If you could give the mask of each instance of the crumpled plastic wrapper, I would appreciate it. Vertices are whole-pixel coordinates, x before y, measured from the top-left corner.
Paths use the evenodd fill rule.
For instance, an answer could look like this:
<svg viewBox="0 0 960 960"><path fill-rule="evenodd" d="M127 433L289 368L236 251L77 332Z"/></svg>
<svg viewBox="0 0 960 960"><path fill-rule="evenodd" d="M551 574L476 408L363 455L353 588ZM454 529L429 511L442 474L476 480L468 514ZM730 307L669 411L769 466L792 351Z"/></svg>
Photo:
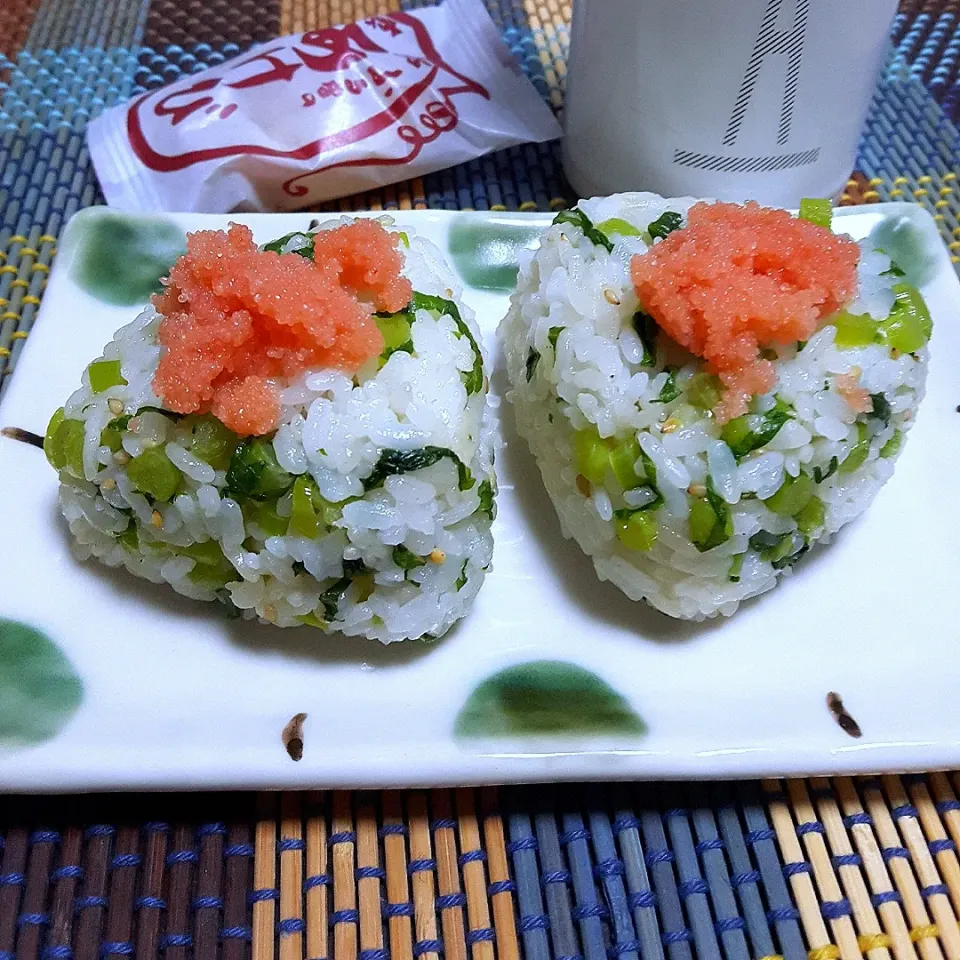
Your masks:
<svg viewBox="0 0 960 960"><path fill-rule="evenodd" d="M125 210L203 212L291 210L433 172L512 145L549 140L562 134L554 115L522 73L479 0L448 0L439 6L372 17L362 21L280 38L260 45L225 63L148 93L106 112L89 126L89 150L108 204Z"/></svg>

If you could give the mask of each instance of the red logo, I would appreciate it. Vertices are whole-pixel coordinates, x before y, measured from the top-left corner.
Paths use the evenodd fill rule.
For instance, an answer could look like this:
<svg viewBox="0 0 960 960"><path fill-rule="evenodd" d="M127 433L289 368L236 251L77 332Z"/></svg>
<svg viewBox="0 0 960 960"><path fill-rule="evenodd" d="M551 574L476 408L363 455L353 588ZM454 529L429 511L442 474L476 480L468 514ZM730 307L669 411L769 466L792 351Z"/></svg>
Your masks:
<svg viewBox="0 0 960 960"><path fill-rule="evenodd" d="M443 61L422 21L408 14L399 12L352 24L313 31L265 45L249 56L205 72L200 78L143 95L132 104L127 115L127 131L134 153L145 166L159 172L172 172L211 160L234 158L223 166L227 176L232 165L244 172L261 157L306 161L318 158L319 165L284 182L283 189L289 196L303 196L310 191L302 181L335 167L403 164L415 159L425 146L458 125L459 115L452 98L463 93L491 99L487 90ZM343 149L369 140L361 154ZM164 144L179 147L178 152L162 152Z"/></svg>

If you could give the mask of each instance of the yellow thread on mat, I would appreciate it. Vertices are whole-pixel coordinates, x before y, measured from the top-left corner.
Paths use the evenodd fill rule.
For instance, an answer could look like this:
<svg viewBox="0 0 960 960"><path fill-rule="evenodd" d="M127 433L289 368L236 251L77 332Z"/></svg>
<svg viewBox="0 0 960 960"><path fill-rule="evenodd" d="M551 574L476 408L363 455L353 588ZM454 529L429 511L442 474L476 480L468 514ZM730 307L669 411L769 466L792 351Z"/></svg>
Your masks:
<svg viewBox="0 0 960 960"><path fill-rule="evenodd" d="M14 332L11 336L11 340L22 340L28 338L28 331L23 331L19 330Z"/></svg>
<svg viewBox="0 0 960 960"><path fill-rule="evenodd" d="M25 305L27 304L34 305L40 305L40 299L33 295L28 294L22 297L21 303Z"/></svg>
<svg viewBox="0 0 960 960"><path fill-rule="evenodd" d="M49 274L50 270L49 266L45 264L41 263L34 263L31 268L32 271L41 271Z"/></svg>
<svg viewBox="0 0 960 960"><path fill-rule="evenodd" d="M893 185L899 185L906 184L909 182L907 177L901 176L897 176L893 181Z"/></svg>
<svg viewBox="0 0 960 960"><path fill-rule="evenodd" d="M871 950L891 947L893 942L891 937L887 934L883 933L876 933L872 934L864 934L857 937L857 945L862 952L867 952Z"/></svg>
<svg viewBox="0 0 960 960"><path fill-rule="evenodd" d="M939 936L938 928L936 924L929 924L912 928L909 932L910 939L914 942L929 938L935 938Z"/></svg>
<svg viewBox="0 0 960 960"><path fill-rule="evenodd" d="M874 190L871 190L864 192L863 197L864 200L874 199L879 198L879 193Z"/></svg>
<svg viewBox="0 0 960 960"><path fill-rule="evenodd" d="M846 186L849 187L857 187L858 185L856 180L851 178L847 180Z"/></svg>
<svg viewBox="0 0 960 960"><path fill-rule="evenodd" d="M0 267L0 274L7 273L11 273L16 274L18 271L17 267L8 264Z"/></svg>
<svg viewBox="0 0 960 960"><path fill-rule="evenodd" d="M928 196L928 191L922 188L913 191L913 196L918 198Z"/></svg>
<svg viewBox="0 0 960 960"><path fill-rule="evenodd" d="M11 311L5 311L0 317L0 322L11 319L19 320L19 314L15 312Z"/></svg>
<svg viewBox="0 0 960 960"><path fill-rule="evenodd" d="M6 358L10 357L10 350L4 347L0 347L0 358Z"/></svg>
<svg viewBox="0 0 960 960"><path fill-rule="evenodd" d="M519 205L518 210L524 212L537 210L537 206L536 202L532 201L525 201Z"/></svg>
<svg viewBox="0 0 960 960"><path fill-rule="evenodd" d="M953 191L951 187L941 187L939 191L940 195L943 196L950 195Z"/></svg>
<svg viewBox="0 0 960 960"><path fill-rule="evenodd" d="M21 256L28 256L37 257L38 253L35 249L28 247L22 247L19 252Z"/></svg>
<svg viewBox="0 0 960 960"><path fill-rule="evenodd" d="M783 955L766 955L768 956L761 957L760 960L784 960Z"/></svg>
<svg viewBox="0 0 960 960"><path fill-rule="evenodd" d="M560 197L555 197L550 200L549 204L552 209L558 209L567 207L567 202L566 198Z"/></svg>
<svg viewBox="0 0 960 960"><path fill-rule="evenodd" d="M8 245L10 244L17 243L24 244L28 242L28 238L22 235L17 234L11 236L8 240Z"/></svg>
<svg viewBox="0 0 960 960"><path fill-rule="evenodd" d="M948 244L948 250L955 250L960 249L960 241L953 241Z"/></svg>
<svg viewBox="0 0 960 960"><path fill-rule="evenodd" d="M938 200L934 205L935 209L941 209L949 206L949 201L945 200Z"/></svg>
<svg viewBox="0 0 960 960"><path fill-rule="evenodd" d="M11 287L16 287L29 288L29 283L25 279L17 278L11 282Z"/></svg>
<svg viewBox="0 0 960 960"><path fill-rule="evenodd" d="M889 195L891 198L896 197L903 196L903 190L898 188L890 191Z"/></svg>
<svg viewBox="0 0 960 960"><path fill-rule="evenodd" d="M839 948L836 944L829 944L824 946L812 949L808 953L808 960L836 960L841 956L841 952Z"/></svg>
<svg viewBox="0 0 960 960"><path fill-rule="evenodd" d="M932 178L928 175L923 175L917 178L917 184L926 184L931 182Z"/></svg>
<svg viewBox="0 0 960 960"><path fill-rule="evenodd" d="M490 211L499 212L505 212L508 208L502 204L495 204L490 207Z"/></svg>
<svg viewBox="0 0 960 960"><path fill-rule="evenodd" d="M871 187L875 187L883 183L883 179L878 177L874 177L869 180L868 183Z"/></svg>
<svg viewBox="0 0 960 960"><path fill-rule="evenodd" d="M954 172L949 172L944 174L942 178L943 181L952 181L957 179L957 174Z"/></svg>
<svg viewBox="0 0 960 960"><path fill-rule="evenodd" d="M51 235L44 234L39 237L37 241L38 244L49 243L56 243L56 237Z"/></svg>

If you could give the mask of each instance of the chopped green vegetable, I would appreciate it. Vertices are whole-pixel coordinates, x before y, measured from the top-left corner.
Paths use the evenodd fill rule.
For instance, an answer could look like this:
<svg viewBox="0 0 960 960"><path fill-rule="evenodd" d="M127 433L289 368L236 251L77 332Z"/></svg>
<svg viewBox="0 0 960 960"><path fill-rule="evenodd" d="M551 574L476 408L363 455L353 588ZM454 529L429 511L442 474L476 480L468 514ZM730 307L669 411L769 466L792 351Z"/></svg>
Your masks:
<svg viewBox="0 0 960 960"><path fill-rule="evenodd" d="M757 552L761 559L772 563L776 566L794 551L794 536L791 532L779 535L762 530L749 538L749 546Z"/></svg>
<svg viewBox="0 0 960 960"><path fill-rule="evenodd" d="M175 496L181 485L182 475L170 460L162 447L153 447L145 450L131 460L127 466L127 476L135 489L150 496L157 501L168 502Z"/></svg>
<svg viewBox="0 0 960 960"><path fill-rule="evenodd" d="M668 374L667 378L657 398L651 401L654 403L666 403L671 402L677 398L682 391L676 382L676 372L671 369Z"/></svg>
<svg viewBox="0 0 960 960"><path fill-rule="evenodd" d="M494 496L493 485L489 479L485 479L480 484L478 488L478 493L480 501L480 512L486 513L492 521L495 515Z"/></svg>
<svg viewBox="0 0 960 960"><path fill-rule="evenodd" d="M63 406L56 410L48 423L44 439L43 449L48 462L57 470L62 469L65 464L65 460L61 444L57 439L59 429L66 419Z"/></svg>
<svg viewBox="0 0 960 960"><path fill-rule="evenodd" d="M777 559L773 561L773 567L778 570L793 566L809 551L809 545L804 543L797 549L790 552L785 556ZM793 544L791 539L791 549Z"/></svg>
<svg viewBox="0 0 960 960"><path fill-rule="evenodd" d="M411 333L411 327L413 320L413 315L408 311L400 311L392 314L374 314L374 320L384 339L384 348L380 356L380 368L394 352L403 352L412 353L414 348Z"/></svg>
<svg viewBox="0 0 960 960"><path fill-rule="evenodd" d="M642 236L642 231L624 219L615 217L606 220L597 225L597 230L607 236L615 235L630 236Z"/></svg>
<svg viewBox="0 0 960 960"><path fill-rule="evenodd" d="M781 487L770 497L763 501L769 510L783 516L795 517L804 509L814 496L814 484L809 476L802 472L795 477L785 474Z"/></svg>
<svg viewBox="0 0 960 960"><path fill-rule="evenodd" d="M139 553L139 535L138 528L135 522L131 520L128 526L117 538L125 549L135 554Z"/></svg>
<svg viewBox="0 0 960 960"><path fill-rule="evenodd" d="M314 496L320 496L312 481L302 476L298 476L294 482L291 505L291 514L289 520L288 534L314 539L321 533L325 526L317 513L314 502Z"/></svg>
<svg viewBox="0 0 960 960"><path fill-rule="evenodd" d="M401 244L405 247L410 248L410 242L409 237L407 233L403 231L397 231L396 235L397 235L399 239Z"/></svg>
<svg viewBox="0 0 960 960"><path fill-rule="evenodd" d="M541 356L540 353L531 347L528 353L525 366L526 372L526 377L527 383L531 381L534 375Z"/></svg>
<svg viewBox="0 0 960 960"><path fill-rule="evenodd" d="M324 609L326 621L333 621L337 616L339 603L348 588L355 582L361 584L361 595L365 589L370 591L359 599L366 599L373 590L373 576L365 565L362 560L343 560L344 576L336 580L321 594L320 601Z"/></svg>
<svg viewBox="0 0 960 960"><path fill-rule="evenodd" d="M568 210L560 211L553 220L553 225L564 223L570 224L579 228L588 240L597 245L601 246L608 252L612 252L613 244L606 235L597 229L587 215L577 207Z"/></svg>
<svg viewBox="0 0 960 960"><path fill-rule="evenodd" d="M712 410L719 403L721 396L721 385L719 380L716 376L705 373L696 373L688 382L686 386L686 399L693 406L702 410Z"/></svg>
<svg viewBox="0 0 960 960"><path fill-rule="evenodd" d="M671 211L667 211L647 226L647 231L651 238L658 238L662 239L672 232L682 227L683 219L681 214Z"/></svg>
<svg viewBox="0 0 960 960"><path fill-rule="evenodd" d="M565 328L557 326L558 327L551 327L548 332L548 341L553 349L556 350L556 346L560 335Z"/></svg>
<svg viewBox="0 0 960 960"><path fill-rule="evenodd" d="M804 198L800 200L799 211L799 218L826 229L830 229L832 218L832 204L829 199L813 198Z"/></svg>
<svg viewBox="0 0 960 960"><path fill-rule="evenodd" d="M641 366L653 366L656 362L656 346L657 326L655 320L643 311L638 310L633 316L632 325L641 343L643 354L641 361Z"/></svg>
<svg viewBox="0 0 960 960"><path fill-rule="evenodd" d="M635 435L631 435L618 443L609 454L609 460L612 471L622 489L627 490L637 486L640 480L636 471L636 465L640 458L641 449Z"/></svg>
<svg viewBox="0 0 960 960"><path fill-rule="evenodd" d="M867 314L852 314L842 309L833 319L836 327L835 344L838 348L851 348L865 346L875 342L878 338L879 329L877 323Z"/></svg>
<svg viewBox="0 0 960 960"><path fill-rule="evenodd" d="M315 612L313 612L299 616L296 619L303 624L321 630L327 630L329 625L323 620L318 617Z"/></svg>
<svg viewBox="0 0 960 960"><path fill-rule="evenodd" d="M425 565L427 561L426 558L416 555L405 546L401 544L394 547L392 553L392 557L393 561L397 566L406 571Z"/></svg>
<svg viewBox="0 0 960 960"><path fill-rule="evenodd" d="M100 444L109 448L112 453L118 453L122 447L122 438L124 433L131 418L129 415L122 415L109 422L105 428L101 431L100 440Z"/></svg>
<svg viewBox="0 0 960 960"><path fill-rule="evenodd" d="M381 455L371 474L362 481L366 491L380 487L388 476L398 475L427 468L446 457L452 459L457 466L459 478L459 486L461 490L469 489L475 481L467 467L452 450L431 446L407 451L400 451L388 448L381 451Z"/></svg>
<svg viewBox="0 0 960 960"><path fill-rule="evenodd" d="M277 459L271 439L257 437L247 439L238 444L231 458L226 477L226 495L235 499L250 497L257 499L269 499L285 492L293 483L294 477L281 467Z"/></svg>
<svg viewBox="0 0 960 960"><path fill-rule="evenodd" d="M885 442L880 451L880 457L885 458L892 458L898 453L902 444L902 432L899 430L895 430L894 434Z"/></svg>
<svg viewBox="0 0 960 960"><path fill-rule="evenodd" d="M290 517L282 517L278 515L275 501L260 502L247 499L241 507L246 524L255 523L267 537L274 536L282 536L287 534L290 523Z"/></svg>
<svg viewBox="0 0 960 960"><path fill-rule="evenodd" d="M839 466L839 460L835 455L829 462L827 470L824 472L818 467L813 467L813 475L815 483L819 484L823 482L833 475L837 470Z"/></svg>
<svg viewBox="0 0 960 960"><path fill-rule="evenodd" d="M867 428L865 424L857 421L857 442L845 459L841 462L838 473L847 474L854 472L865 462L868 455L870 442Z"/></svg>
<svg viewBox="0 0 960 960"><path fill-rule="evenodd" d="M122 376L120 360L101 360L90 363L87 370L91 390L94 394L98 394L114 386L127 385L128 381Z"/></svg>
<svg viewBox="0 0 960 960"><path fill-rule="evenodd" d="M746 553L736 555L732 558L728 574L729 581L735 583L739 583L741 579L741 573L744 560Z"/></svg>
<svg viewBox="0 0 960 960"><path fill-rule="evenodd" d="M303 237L311 242L295 250L289 251L297 254L309 260L314 261L314 246L313 242L314 234L300 231L294 231L282 237L263 245L262 249L265 251L271 251L279 254L287 243L295 237Z"/></svg>
<svg viewBox="0 0 960 960"><path fill-rule="evenodd" d="M889 316L879 324L888 346L902 353L914 353L923 347L928 341L932 332L932 320L922 296L916 288L908 284L901 283L894 286L893 290L896 300L894 307Z"/></svg>
<svg viewBox="0 0 960 960"><path fill-rule="evenodd" d="M183 424L191 430L191 437L189 445L191 452L216 470L226 470L230 465L232 457L240 441L239 436L231 431L215 417L209 414L191 415L184 419Z"/></svg>
<svg viewBox="0 0 960 960"><path fill-rule="evenodd" d="M658 522L654 511L642 510L617 510L614 514L617 539L631 550L646 552L653 548L658 536Z"/></svg>
<svg viewBox="0 0 960 960"><path fill-rule="evenodd" d="M219 543L213 539L186 546L170 547L176 554L188 557L195 561L195 567L186 575L193 583L210 588L223 588L226 583L240 579L236 570L223 553Z"/></svg>
<svg viewBox="0 0 960 960"><path fill-rule="evenodd" d="M434 313L438 316L448 315L453 318L461 337L467 337L473 349L475 360L471 371L461 373L461 377L464 383L468 396L483 389L483 376L482 353L470 329L461 317L458 307L453 301L438 297L414 292L411 304L413 310L425 309Z"/></svg>
<svg viewBox="0 0 960 960"><path fill-rule="evenodd" d="M872 409L867 415L868 417L880 420L884 427L888 426L892 413L891 407L883 393L876 393L869 396L872 402Z"/></svg>
<svg viewBox="0 0 960 960"><path fill-rule="evenodd" d="M614 443L610 440L601 438L595 428L587 428L576 433L574 439L575 462L579 473L593 484L600 485L604 483L607 468L610 464L611 449Z"/></svg>
<svg viewBox="0 0 960 960"><path fill-rule="evenodd" d="M741 459L752 451L768 444L791 417L790 408L778 398L774 407L762 414L746 414L731 420L723 427L721 438L730 448L737 459Z"/></svg>
<svg viewBox="0 0 960 960"><path fill-rule="evenodd" d="M802 534L808 537L819 528L823 527L825 519L825 508L823 502L814 495L803 508L795 516L798 528Z"/></svg>
<svg viewBox="0 0 960 960"><path fill-rule="evenodd" d="M727 503L716 494L711 478L708 476L706 482L707 495L704 499L694 499L690 507L689 523L690 539L700 552L705 552L729 540L733 533L733 521Z"/></svg>
<svg viewBox="0 0 960 960"><path fill-rule="evenodd" d="M462 565L460 574L455 582L457 592L459 592L468 581L467 572L468 560L464 560Z"/></svg>

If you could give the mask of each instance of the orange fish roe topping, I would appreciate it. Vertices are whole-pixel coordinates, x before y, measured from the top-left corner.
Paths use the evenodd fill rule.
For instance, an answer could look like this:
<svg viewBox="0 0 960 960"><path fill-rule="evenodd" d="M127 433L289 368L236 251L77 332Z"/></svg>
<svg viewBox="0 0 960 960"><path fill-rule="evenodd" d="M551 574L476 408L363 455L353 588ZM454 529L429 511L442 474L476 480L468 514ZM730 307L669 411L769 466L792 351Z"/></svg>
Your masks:
<svg viewBox="0 0 960 960"><path fill-rule="evenodd" d="M367 221L326 231L315 241L316 263L300 255L259 251L248 227L233 224L228 231L200 231L187 236L187 251L172 267L163 291L152 299L162 317L157 338L164 349L152 386L168 408L179 413L210 412L239 435L261 435L275 429L280 408L275 379L292 377L306 370L335 367L351 374L383 350L383 339L372 316L373 309L396 311L412 299L411 283L400 275L403 260L396 248L397 239L376 222Z"/></svg>
<svg viewBox="0 0 960 960"><path fill-rule="evenodd" d="M690 208L687 224L632 260L632 279L641 304L668 336L707 362L708 369L719 376L726 389L715 413L722 423L745 412L752 395L770 390L776 380L772 363L759 357L760 349L809 339L823 318L833 313L854 295L859 247L854 242L780 210L754 204L699 203Z"/></svg>

